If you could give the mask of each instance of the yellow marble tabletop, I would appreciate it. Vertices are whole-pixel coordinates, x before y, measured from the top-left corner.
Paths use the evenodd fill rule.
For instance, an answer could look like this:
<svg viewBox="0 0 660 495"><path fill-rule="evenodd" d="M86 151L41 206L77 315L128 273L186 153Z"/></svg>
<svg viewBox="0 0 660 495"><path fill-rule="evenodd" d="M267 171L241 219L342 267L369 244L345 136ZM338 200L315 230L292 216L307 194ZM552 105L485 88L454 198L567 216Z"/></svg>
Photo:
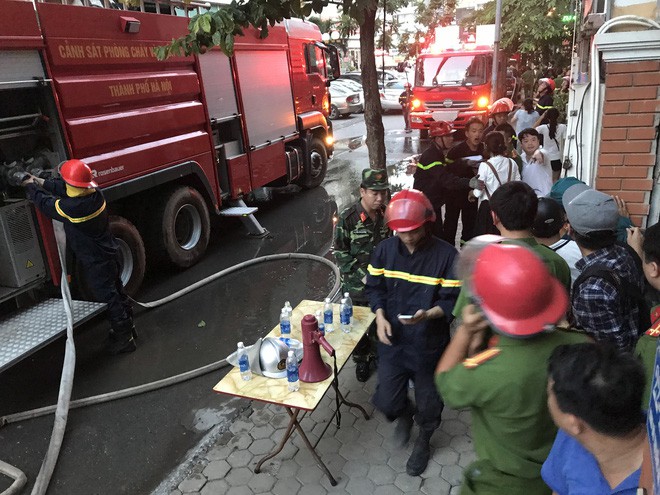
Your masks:
<svg viewBox="0 0 660 495"><path fill-rule="evenodd" d="M252 380L243 381L237 368L232 368L224 378L212 389L217 392L310 411L314 410L331 385L333 375L323 381L315 383L306 383L301 381L299 392L289 392L286 378L275 379L253 374ZM331 333L326 333L326 339L335 349L338 370L341 370L361 338L375 317L368 307L354 306L354 323L350 333L342 333L339 324L339 304L334 304L334 313L335 331ZM291 321L291 337L302 342L301 329L301 321L304 316L323 309L323 302L304 300L293 310ZM320 351L322 359L332 367L333 359L321 347ZM266 337L280 337L279 323Z"/></svg>

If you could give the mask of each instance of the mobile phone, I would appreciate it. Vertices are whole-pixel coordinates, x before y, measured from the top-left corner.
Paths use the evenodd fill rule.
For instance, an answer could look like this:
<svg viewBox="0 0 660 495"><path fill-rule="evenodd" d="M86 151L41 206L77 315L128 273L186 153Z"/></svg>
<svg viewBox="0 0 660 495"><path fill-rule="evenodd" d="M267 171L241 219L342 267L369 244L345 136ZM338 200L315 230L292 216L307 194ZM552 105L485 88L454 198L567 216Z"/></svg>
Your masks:
<svg viewBox="0 0 660 495"><path fill-rule="evenodd" d="M405 320L409 320L414 318L414 316L413 315L409 315L399 314L398 317L398 319Z"/></svg>

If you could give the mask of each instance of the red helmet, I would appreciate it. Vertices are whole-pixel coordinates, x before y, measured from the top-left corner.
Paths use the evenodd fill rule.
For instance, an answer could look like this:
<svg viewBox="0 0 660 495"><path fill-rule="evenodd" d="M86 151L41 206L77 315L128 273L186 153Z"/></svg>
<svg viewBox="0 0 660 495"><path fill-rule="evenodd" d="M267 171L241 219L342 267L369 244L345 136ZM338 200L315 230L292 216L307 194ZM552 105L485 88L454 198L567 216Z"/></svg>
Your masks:
<svg viewBox="0 0 660 495"><path fill-rule="evenodd" d="M98 186L93 180L93 175L92 171L88 165L81 161L76 159L72 159L64 162L60 165L59 170L62 179L69 185L81 188L94 188Z"/></svg>
<svg viewBox="0 0 660 495"><path fill-rule="evenodd" d="M555 89L555 83L553 79L549 78L543 78L539 79L539 83L542 83L540 82L547 84L550 89L550 92L553 92Z"/></svg>
<svg viewBox="0 0 660 495"><path fill-rule="evenodd" d="M447 122L443 121L435 121L430 123L429 130L429 135L432 137L440 137L449 135L454 132L454 130L451 124Z"/></svg>
<svg viewBox="0 0 660 495"><path fill-rule="evenodd" d="M436 214L430 201L421 191L414 189L404 189L393 196L386 210L385 217L385 221L390 229L399 232L406 232L414 230L420 227L427 222L435 222L436 218Z"/></svg>
<svg viewBox="0 0 660 495"><path fill-rule="evenodd" d="M495 101L492 105L490 109L490 115L501 113L508 113L513 110L514 104L512 100L508 98L502 98Z"/></svg>
<svg viewBox="0 0 660 495"><path fill-rule="evenodd" d="M563 285L551 275L541 259L525 246L511 244L489 244L482 250L476 261L471 282L471 289L485 315L496 330L502 334L514 337L526 337L533 336L551 328L564 316L568 306L568 295Z"/></svg>

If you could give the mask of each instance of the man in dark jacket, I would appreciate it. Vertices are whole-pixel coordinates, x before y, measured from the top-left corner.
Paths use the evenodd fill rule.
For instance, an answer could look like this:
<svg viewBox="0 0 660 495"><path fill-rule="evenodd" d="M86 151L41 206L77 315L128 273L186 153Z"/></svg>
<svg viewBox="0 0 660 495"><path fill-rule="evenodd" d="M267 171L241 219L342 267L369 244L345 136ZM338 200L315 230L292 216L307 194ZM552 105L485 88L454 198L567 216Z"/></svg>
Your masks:
<svg viewBox="0 0 660 495"><path fill-rule="evenodd" d="M87 281L96 300L107 304L107 315L111 325L108 344L105 350L112 355L136 351L136 345L134 339L136 335L130 301L124 292L119 273L118 246L109 228L109 218L104 197L94 181L91 169L83 161L72 159L63 163L60 168L61 179L42 179L31 176L23 182L29 197L40 211L47 216L63 223L68 245L81 265Z"/></svg>

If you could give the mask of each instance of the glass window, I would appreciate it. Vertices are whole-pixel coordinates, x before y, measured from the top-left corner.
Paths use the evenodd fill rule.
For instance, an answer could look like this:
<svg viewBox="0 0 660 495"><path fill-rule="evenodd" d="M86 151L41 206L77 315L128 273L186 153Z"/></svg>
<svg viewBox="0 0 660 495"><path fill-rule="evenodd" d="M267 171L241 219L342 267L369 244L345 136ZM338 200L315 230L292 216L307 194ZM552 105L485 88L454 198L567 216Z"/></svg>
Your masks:
<svg viewBox="0 0 660 495"><path fill-rule="evenodd" d="M437 86L460 86L483 85L488 81L490 74L492 59L491 55L457 55L453 56L423 57L418 61L416 75L416 86L432 87Z"/></svg>
<svg viewBox="0 0 660 495"><path fill-rule="evenodd" d="M307 66L307 73L309 74L316 73L321 75L326 76L325 60L324 57L323 50L314 44L307 44L305 49L305 53Z"/></svg>

